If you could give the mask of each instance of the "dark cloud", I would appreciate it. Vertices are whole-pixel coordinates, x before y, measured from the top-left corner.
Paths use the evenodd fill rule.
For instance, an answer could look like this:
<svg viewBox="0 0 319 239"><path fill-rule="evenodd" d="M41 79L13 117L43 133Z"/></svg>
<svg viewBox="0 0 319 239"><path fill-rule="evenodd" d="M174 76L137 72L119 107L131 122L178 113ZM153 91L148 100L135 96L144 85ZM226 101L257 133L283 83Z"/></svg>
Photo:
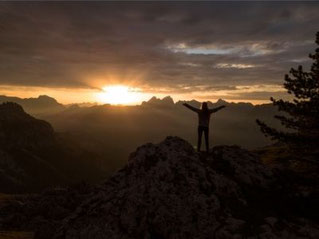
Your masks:
<svg viewBox="0 0 319 239"><path fill-rule="evenodd" d="M299 64L310 65L305 58L315 47L313 40L318 27L319 17L319 3L313 2L247 2L243 3L237 2L228 3L218 2L187 3L183 2L143 2L112 2L32 2L28 3L0 3L0 85L22 85L29 86L94 88L99 86L94 83L95 78L104 79L104 84L109 84L109 75L116 77L119 82L137 78L142 75L138 83L146 88L165 88L172 92L185 93L202 89L214 91L221 89L235 91L237 86L265 84L281 84L284 74ZM254 96L260 99L267 95L259 93Z"/></svg>

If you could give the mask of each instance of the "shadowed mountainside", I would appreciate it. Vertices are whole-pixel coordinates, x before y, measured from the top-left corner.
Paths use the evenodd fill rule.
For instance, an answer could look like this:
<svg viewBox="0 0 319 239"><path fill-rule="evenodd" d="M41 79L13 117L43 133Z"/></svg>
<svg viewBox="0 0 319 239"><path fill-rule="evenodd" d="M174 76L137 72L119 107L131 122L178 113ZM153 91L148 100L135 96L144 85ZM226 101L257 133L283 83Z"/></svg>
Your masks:
<svg viewBox="0 0 319 239"><path fill-rule="evenodd" d="M0 188L1 192L19 192L39 190L50 185L56 185L69 183L83 179L89 180L96 177L102 173L97 168L97 158L94 154L82 149L77 145L71 144L56 134L50 124L45 121L37 119L25 113L22 107L15 103L2 103L0 107Z"/></svg>
<svg viewBox="0 0 319 239"><path fill-rule="evenodd" d="M127 164L107 181L94 187L83 185L76 188L51 190L37 196L17 199L23 202L10 204L0 209L2 217L2 229L10 229L15 228L21 230L30 229L36 232L35 239L64 238L72 239L79 238L103 239L108 238L182 238L318 238L319 232L316 213L311 210L304 210L304 206L308 205L309 194L296 194L296 190L277 172L266 166L259 160L258 155L236 146L217 146L207 155L197 153L189 143L177 137L167 137L164 141L158 144L146 144L140 147L130 155ZM17 218L24 218L19 220L19 224L16 223Z"/></svg>

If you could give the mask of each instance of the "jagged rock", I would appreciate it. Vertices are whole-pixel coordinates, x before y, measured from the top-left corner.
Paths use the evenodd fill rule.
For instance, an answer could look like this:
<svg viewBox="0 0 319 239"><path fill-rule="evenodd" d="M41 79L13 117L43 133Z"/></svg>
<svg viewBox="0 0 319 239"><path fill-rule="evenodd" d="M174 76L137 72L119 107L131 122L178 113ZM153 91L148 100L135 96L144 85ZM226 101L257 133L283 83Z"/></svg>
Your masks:
<svg viewBox="0 0 319 239"><path fill-rule="evenodd" d="M174 105L174 101L171 96L167 96L162 99L158 98L154 96L149 100L147 101L143 101L141 105L145 107L146 106L155 107L153 106L160 107L173 107Z"/></svg>
<svg viewBox="0 0 319 239"><path fill-rule="evenodd" d="M239 187L232 181L222 175L216 173L202 162L190 144L183 140L175 137L169 137L159 145L147 144L138 148L136 152L131 155L127 165L109 180L101 186L100 192L82 205L70 219L66 221L61 231L61 238L106 238L149 238L155 235L159 238L208 238L212 236L217 228L221 225L220 218L227 218L231 217L222 199L235 198L240 202L244 204Z"/></svg>

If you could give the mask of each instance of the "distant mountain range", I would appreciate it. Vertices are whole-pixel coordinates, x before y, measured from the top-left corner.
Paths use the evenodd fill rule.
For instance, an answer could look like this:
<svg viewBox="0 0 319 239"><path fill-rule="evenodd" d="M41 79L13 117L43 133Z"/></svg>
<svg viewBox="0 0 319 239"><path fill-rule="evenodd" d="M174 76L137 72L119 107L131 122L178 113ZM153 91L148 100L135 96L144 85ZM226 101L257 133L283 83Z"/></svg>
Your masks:
<svg viewBox="0 0 319 239"><path fill-rule="evenodd" d="M98 105L87 107L82 107L78 105L74 105L60 112L53 114L40 116L44 119L51 123L56 130L60 132L66 132L86 149L103 155L105 168L118 168L124 165L127 157L137 146L147 142L157 142L168 135L179 136L189 141L192 145L196 145L197 139L197 115L182 105L186 102L195 107L200 107L201 102L195 100L189 101L177 101L176 104L170 96L161 99L154 97L140 105L132 106L126 106ZM226 105L226 108L212 115L210 130L210 138L211 146L221 144L231 145L235 144L247 148L252 149L258 147L262 147L271 143L260 131L255 121L258 118L270 123L277 127L281 127L279 123L272 117L278 112L272 104L254 105L250 103L231 103L221 99L216 102L209 102L209 107L217 107L221 105Z"/></svg>
<svg viewBox="0 0 319 239"><path fill-rule="evenodd" d="M185 103L187 103L195 107L200 108L201 104L202 103L196 100L185 101L177 101L175 104L173 98L169 96L167 96L161 99L154 96L149 100L147 101L143 101L141 105L144 106L153 106L168 107L176 105L176 106L180 106L184 104ZM229 106L246 107L250 107L252 108L262 106L271 106L271 104L265 104L254 106L253 104L245 102L234 103L225 101L225 100L220 99L215 102L207 101L210 108L215 107L217 107L223 105Z"/></svg>
<svg viewBox="0 0 319 239"><path fill-rule="evenodd" d="M197 115L182 105L186 102L199 108L201 103L195 100L174 102L170 95L161 99L154 97L140 105L132 106L126 106L74 104L65 106L48 96L41 96L37 98L23 99L15 97L7 97L1 96L0 100L20 102L28 113L50 123L57 132L71 145L77 145L77 147L71 146L75 153L79 147L87 152L91 152L99 156L93 156L101 161L99 165L105 171L112 172L125 164L127 157L137 146L147 142L157 142L169 135L179 136L189 141L192 145L196 145L197 139ZM271 144L270 140L264 137L255 122L256 118L264 120L278 128L282 126L272 117L277 113L277 109L271 104L255 105L248 103L231 103L221 99L216 102L208 102L210 108L226 104L226 108L212 115L210 129L210 145L237 145L251 149Z"/></svg>
<svg viewBox="0 0 319 239"><path fill-rule="evenodd" d="M25 111L31 114L41 114L45 115L54 114L60 112L69 108L73 109L86 108L100 106L102 106L97 103L76 103L72 104L64 105L60 103L55 99L49 96L45 95L41 95L36 98L23 98L0 95L0 103L11 102L17 103L22 106ZM167 96L161 99L154 96L147 101L143 101L140 106L146 106L167 107L171 107L175 105L181 105L184 103L188 103L196 107L200 107L201 102L195 100L185 101L177 101L176 104L171 96ZM224 100L220 99L215 103L208 101L208 106L213 107L223 105L254 107L253 104L244 102L236 103L230 103ZM256 107L260 106L269 105L269 104L255 106ZM104 106L109 104L105 104Z"/></svg>

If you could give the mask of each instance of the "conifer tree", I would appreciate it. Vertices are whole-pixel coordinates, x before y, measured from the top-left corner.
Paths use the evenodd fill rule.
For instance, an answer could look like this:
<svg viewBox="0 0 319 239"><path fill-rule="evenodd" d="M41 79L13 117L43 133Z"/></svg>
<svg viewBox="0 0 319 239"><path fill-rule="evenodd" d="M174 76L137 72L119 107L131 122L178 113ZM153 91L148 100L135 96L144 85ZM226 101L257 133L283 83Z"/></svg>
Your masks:
<svg viewBox="0 0 319 239"><path fill-rule="evenodd" d="M318 152L319 144L319 32L316 33L316 43L318 47L313 54L308 55L313 61L310 71L306 72L301 65L297 69L291 68L290 74L286 74L285 77L284 87L294 98L290 101L286 101L281 99L277 100L271 97L274 106L277 106L279 111L284 112L284 114L275 116L286 129L284 131L272 128L265 123L259 120L256 120L262 132L273 140L276 140L285 143L292 148L303 154L307 152L311 154Z"/></svg>

